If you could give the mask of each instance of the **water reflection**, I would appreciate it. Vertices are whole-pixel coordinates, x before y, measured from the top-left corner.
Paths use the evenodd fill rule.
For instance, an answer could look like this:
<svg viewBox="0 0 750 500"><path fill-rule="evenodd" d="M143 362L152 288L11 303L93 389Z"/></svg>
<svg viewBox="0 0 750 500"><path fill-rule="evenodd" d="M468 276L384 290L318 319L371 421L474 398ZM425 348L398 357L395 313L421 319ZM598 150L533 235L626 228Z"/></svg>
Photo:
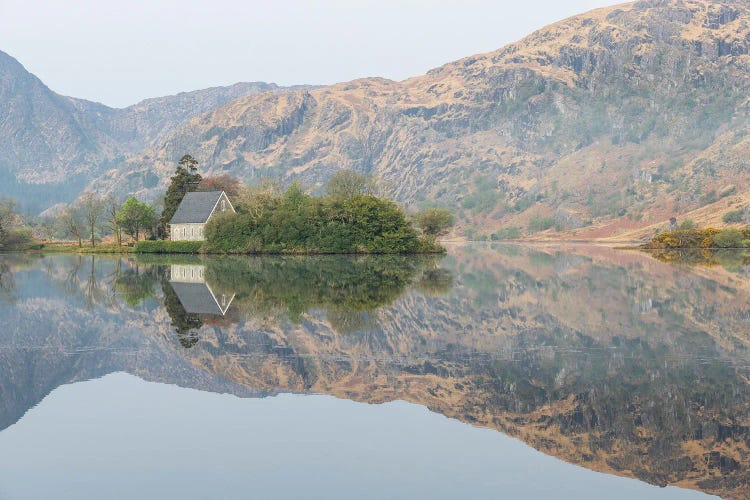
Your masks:
<svg viewBox="0 0 750 500"><path fill-rule="evenodd" d="M750 250L726 249L714 249L692 248L690 249L681 249L653 250L648 252L657 259L663 262L680 265L689 266L713 267L720 266L730 271L739 272L745 272L750 266Z"/></svg>
<svg viewBox="0 0 750 500"><path fill-rule="evenodd" d="M320 393L373 404L403 398L455 419L503 431L550 455L596 470L662 485L672 484L733 497L747 496L750 458L750 397L748 355L750 343L750 285L734 269L669 266L644 254L589 247L532 249L509 246L455 246L444 260L382 257L251 258L105 259L52 256L25 263L2 256L14 300L0 304L0 323L12 326L0 336L1 426L10 425L55 386L116 371L127 371L146 379L244 396L285 392Z"/></svg>

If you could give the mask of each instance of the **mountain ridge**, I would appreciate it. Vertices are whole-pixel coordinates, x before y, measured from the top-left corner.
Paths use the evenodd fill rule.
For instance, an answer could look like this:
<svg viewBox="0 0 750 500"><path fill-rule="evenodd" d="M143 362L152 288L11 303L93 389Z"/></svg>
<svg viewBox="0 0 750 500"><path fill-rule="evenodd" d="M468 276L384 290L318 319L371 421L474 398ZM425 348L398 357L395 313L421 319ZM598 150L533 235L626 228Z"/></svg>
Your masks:
<svg viewBox="0 0 750 500"><path fill-rule="evenodd" d="M602 8L557 22L499 50L464 58L400 82L372 77L304 91L243 97L194 118L175 131L160 147L131 158L111 171L112 179L94 184L99 189L136 192L147 198L163 187L176 159L186 151L196 156L208 174L229 173L251 182L263 177L300 180L318 190L335 170L346 167L376 177L385 193L410 207L444 204L457 211L466 236L484 236L513 227L528 235L540 232L553 237L619 234L629 229L657 224L715 201L702 197L748 180L748 163L740 153L727 166L718 163L729 149L719 147L717 141L733 141L744 150L748 124L748 64L750 8L744 3L669 0L638 2ZM149 173L163 180L156 186L146 189L139 180Z"/></svg>
<svg viewBox="0 0 750 500"><path fill-rule="evenodd" d="M298 180L318 191L334 171L345 167L375 177L382 192L412 209L443 204L457 212L459 223L455 235L474 238L514 236L593 239L643 232L723 199L720 195L735 192L745 200L744 185L749 180L750 126L750 7L736 0L649 0L601 8L554 23L500 49L464 58L400 82L373 77L321 87L296 88L241 96L186 119L135 154L114 157L89 178L86 189L153 200L164 189L177 159L188 152L197 158L205 175L231 174L249 183L269 177L288 182Z"/></svg>
<svg viewBox="0 0 750 500"><path fill-rule="evenodd" d="M260 92L271 92L281 90L278 85L261 82L239 83L148 99L124 108L113 108L100 103L57 94L31 73L18 61L7 53L0 51L0 117L0 142L4 146L0 154L0 195L12 195L20 192L22 198L38 196L52 196L51 202L70 201L82 191L88 183L117 161L159 143L181 124L192 117L243 95ZM20 199L22 203L29 205L29 199Z"/></svg>

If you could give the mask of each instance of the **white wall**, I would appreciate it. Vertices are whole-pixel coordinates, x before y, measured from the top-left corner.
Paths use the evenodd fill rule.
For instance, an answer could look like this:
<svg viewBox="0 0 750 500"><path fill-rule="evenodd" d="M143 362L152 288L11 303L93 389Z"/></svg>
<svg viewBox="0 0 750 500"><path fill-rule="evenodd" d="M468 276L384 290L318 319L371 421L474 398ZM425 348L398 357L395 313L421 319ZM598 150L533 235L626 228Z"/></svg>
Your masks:
<svg viewBox="0 0 750 500"><path fill-rule="evenodd" d="M205 224L171 224L171 241L204 241L204 234Z"/></svg>

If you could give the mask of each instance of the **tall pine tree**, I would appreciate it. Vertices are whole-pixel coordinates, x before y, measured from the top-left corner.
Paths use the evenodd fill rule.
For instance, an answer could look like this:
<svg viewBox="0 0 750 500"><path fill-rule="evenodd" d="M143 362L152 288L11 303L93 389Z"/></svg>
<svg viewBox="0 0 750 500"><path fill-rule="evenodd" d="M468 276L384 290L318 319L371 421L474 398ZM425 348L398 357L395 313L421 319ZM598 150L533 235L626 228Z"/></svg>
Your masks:
<svg viewBox="0 0 750 500"><path fill-rule="evenodd" d="M198 163L191 155L184 155L179 161L175 173L171 178L171 183L166 192L164 203L164 209L160 218L159 231L161 239L167 236L166 227L173 216L186 193L196 190L202 179L201 175L197 173Z"/></svg>

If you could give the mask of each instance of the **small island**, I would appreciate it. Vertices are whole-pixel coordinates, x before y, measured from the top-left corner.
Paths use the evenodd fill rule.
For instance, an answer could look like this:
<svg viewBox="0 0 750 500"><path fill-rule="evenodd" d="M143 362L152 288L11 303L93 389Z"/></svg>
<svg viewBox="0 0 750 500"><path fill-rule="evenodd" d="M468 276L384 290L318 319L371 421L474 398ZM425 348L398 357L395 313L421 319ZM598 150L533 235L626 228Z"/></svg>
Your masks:
<svg viewBox="0 0 750 500"><path fill-rule="evenodd" d="M7 203L0 215L0 250L44 249L48 251L212 254L416 254L445 252L436 238L447 233L454 224L454 216L444 208L428 208L410 215L394 201L377 196L374 181L347 169L334 173L319 196L313 196L296 181L283 189L278 181L265 180L248 187L230 176L202 177L198 172L197 161L188 154L180 159L164 197L151 205L131 196L122 203L87 192L75 203L62 209L56 217L27 222L13 210L13 204Z"/></svg>

